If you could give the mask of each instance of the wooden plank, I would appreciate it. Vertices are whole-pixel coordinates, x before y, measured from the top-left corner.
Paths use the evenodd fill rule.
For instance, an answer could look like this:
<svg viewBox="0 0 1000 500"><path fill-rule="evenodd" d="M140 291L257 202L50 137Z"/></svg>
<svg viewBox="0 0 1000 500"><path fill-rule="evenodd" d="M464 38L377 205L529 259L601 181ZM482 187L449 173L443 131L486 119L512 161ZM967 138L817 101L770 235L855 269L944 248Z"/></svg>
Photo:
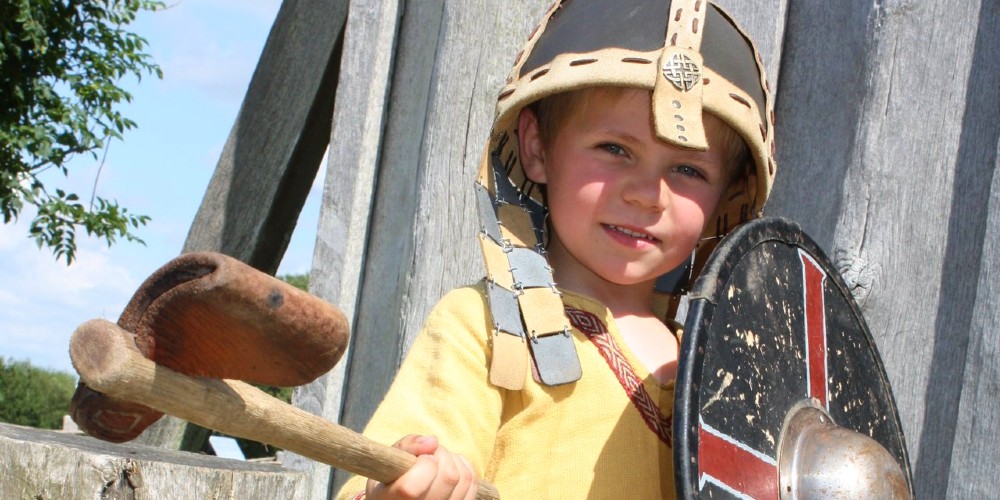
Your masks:
<svg viewBox="0 0 1000 500"><path fill-rule="evenodd" d="M378 171L378 197L373 199L371 229L363 279L359 292L349 379L353 381L363 381L364 386L376 394L383 395L399 364L403 321L400 316L405 309L404 300L409 281L414 271L412 230L418 209L420 176L422 171L421 144L428 107L428 94L442 15L442 1L408 2L402 19L408 22L400 27L391 97ZM352 405L356 405L363 390L345 394L342 422L350 427L360 427L353 417Z"/></svg>
<svg viewBox="0 0 1000 500"><path fill-rule="evenodd" d="M243 103L185 243L183 252L212 250L231 255L263 271L275 274L328 143L338 64L337 44L346 14L347 0L286 0L282 5L266 42ZM198 449L207 437L207 432L191 426L185 439L183 423L169 416L158 422L139 438L144 443L171 448Z"/></svg>
<svg viewBox="0 0 1000 500"><path fill-rule="evenodd" d="M346 16L347 0L286 0L281 6L250 83L243 103L185 244L184 251L214 250L231 255L271 274L276 271L328 143L338 65L336 46Z"/></svg>
<svg viewBox="0 0 1000 500"><path fill-rule="evenodd" d="M833 257L854 289L879 347L894 390L908 444L918 498L942 498L946 495L959 407L959 388L972 374L966 362L987 217L990 183L996 146L995 97L975 102L983 92L995 96L995 69L980 76L975 68L997 45L976 49L981 16L995 15L995 6L980 12L980 2L919 1L866 4L795 3L790 7L779 103L779 184L771 212L799 219ZM985 430L972 431L979 440Z"/></svg>
<svg viewBox="0 0 1000 500"><path fill-rule="evenodd" d="M344 424L356 427L363 426L389 386L402 357L432 306L447 290L476 280L481 273L474 235L477 227L471 188L492 115L496 96L518 46L532 29L527 20L539 17L548 3L542 0L515 5L501 2L448 2L407 7L400 48L398 71L394 78L393 113L388 127L396 133L387 135L388 154L381 167L369 258L359 311L350 378L360 389L347 392L345 399ZM401 103L412 100L418 110ZM438 26L440 30L427 30L427 26ZM427 61L425 53L437 58Z"/></svg>
<svg viewBox="0 0 1000 500"><path fill-rule="evenodd" d="M977 270L966 265L979 262L986 213L961 207L985 206L989 186L962 183L973 171L992 170L992 165L958 165L966 92L955 89L968 89L975 30L946 29L940 24L944 18L955 27L978 25L978 2L923 1L919 8L890 4L875 13L877 30L872 53L873 76L844 185L844 204L834 239L848 268L874 271L877 289L864 300L863 309L882 354L896 397L911 456L918 498L940 498L945 496L959 394L955 389L964 378L966 347L975 292ZM934 25L942 27L928 34L925 27ZM931 77L942 74L953 75L945 80Z"/></svg>
<svg viewBox="0 0 1000 500"><path fill-rule="evenodd" d="M988 498L996 495L996 486L1000 481L1000 469L996 466L1000 461L1000 434L995 432L996 422L1000 421L1000 404L997 399L1000 389L1000 338L995 333L1000 330L1000 174L1000 163L995 155L988 212L987 228L972 320L966 365L957 419L947 492L947 498Z"/></svg>
<svg viewBox="0 0 1000 500"><path fill-rule="evenodd" d="M864 102L860 92L867 86L868 68L864 61L869 51L867 25L871 7L851 6L830 2L792 2L787 11L784 47L776 110L777 173L772 195L765 209L765 214L785 216L796 220L811 237L832 256L833 235L843 198L843 184ZM852 64L841 63L849 54Z"/></svg>
<svg viewBox="0 0 1000 500"><path fill-rule="evenodd" d="M346 28L341 66L341 79L338 84L331 137L322 205L310 281L311 292L339 306L354 326L351 344L341 362L329 374L294 392L293 401L297 406L336 422L340 422L341 404L340 388L358 338L356 317L358 290L364 269L373 195L384 125L384 119L401 5L397 0L357 0L351 2ZM310 472L310 498L326 498L330 487L330 468L325 465L288 456L290 466L307 468Z"/></svg>
<svg viewBox="0 0 1000 500"><path fill-rule="evenodd" d="M965 99L967 106L962 121L962 135L956 167L955 217L965 218L978 213L985 218L984 226L975 228L981 233L982 254L977 270L966 262L953 262L944 269L943 290L975 285L975 299L968 328L969 334L964 376L960 379L961 389L955 425L947 489L947 498L988 498L996 495L996 486L1000 481L1000 435L994 430L1000 418L1000 340L996 333L1000 330L1000 174L1000 124L995 113L1000 107L1000 89L996 79L1000 72L1000 60L995 56L1000 49L1000 3L984 2L981 6L971 69ZM947 440L924 438L925 442L947 446ZM990 189L987 197L979 194L979 186ZM925 425L926 432L938 435L938 430ZM949 325L941 324L941 342ZM965 244L956 238L954 245ZM969 191L980 195L967 197ZM948 390L941 384L937 390Z"/></svg>
<svg viewBox="0 0 1000 500"><path fill-rule="evenodd" d="M546 0L536 0L531 14L524 13L529 7L518 4L502 6L500 2L406 2L393 76L389 114L379 165L378 184L364 273L364 284L359 293L350 366L349 389L345 391L342 423L361 429L389 385L405 350L432 305L447 290L478 276L478 253L472 245L471 190L477 160L492 117L495 94L519 45L529 32L528 19L540 17ZM341 483L345 476L339 473L335 487Z"/></svg>
<svg viewBox="0 0 1000 500"><path fill-rule="evenodd" d="M84 436L10 425L0 423L0 468L3 472L0 484L0 498L62 498L85 499L168 498L305 498L304 473L284 469L280 464L247 462L133 444L115 445Z"/></svg>

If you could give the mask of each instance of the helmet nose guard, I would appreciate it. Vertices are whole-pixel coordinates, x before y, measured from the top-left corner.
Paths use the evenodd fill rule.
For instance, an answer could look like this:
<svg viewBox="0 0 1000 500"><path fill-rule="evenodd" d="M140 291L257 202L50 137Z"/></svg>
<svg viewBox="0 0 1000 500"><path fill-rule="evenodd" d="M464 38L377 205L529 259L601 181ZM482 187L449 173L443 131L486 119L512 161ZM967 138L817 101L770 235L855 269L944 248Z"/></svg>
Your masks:
<svg viewBox="0 0 1000 500"><path fill-rule="evenodd" d="M492 384L510 389L521 389L532 362L539 381L550 386L572 382L580 378L580 368L559 293L544 256L544 223L546 211L541 193L525 175L519 162L516 126L521 109L549 95L591 87L614 86L649 90L652 94L652 125L660 140L679 147L704 150L708 147L701 113L710 112L737 132L749 148L754 162L742 182L733 183L720 200L714 223L707 226L695 266L706 259L718 239L736 225L761 215L774 178L773 105L760 56L751 41L719 7L702 0L645 1L641 0L566 0L552 4L515 59L514 67L499 94L492 134L481 162L476 186L481 223L480 242L486 265L490 307L494 329L490 375Z"/></svg>

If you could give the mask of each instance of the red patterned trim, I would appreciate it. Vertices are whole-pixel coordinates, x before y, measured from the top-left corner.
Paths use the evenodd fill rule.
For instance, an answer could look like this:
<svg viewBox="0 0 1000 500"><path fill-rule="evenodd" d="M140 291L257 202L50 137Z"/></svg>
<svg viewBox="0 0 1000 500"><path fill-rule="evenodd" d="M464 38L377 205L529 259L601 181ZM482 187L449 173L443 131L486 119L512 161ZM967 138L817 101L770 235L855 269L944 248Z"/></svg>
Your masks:
<svg viewBox="0 0 1000 500"><path fill-rule="evenodd" d="M565 311L573 327L585 334L596 346L618 379L632 403L637 409L648 426L660 440L669 446L672 446L672 415L664 416L647 391L633 369L608 331L606 326L600 318L592 313L566 306Z"/></svg>

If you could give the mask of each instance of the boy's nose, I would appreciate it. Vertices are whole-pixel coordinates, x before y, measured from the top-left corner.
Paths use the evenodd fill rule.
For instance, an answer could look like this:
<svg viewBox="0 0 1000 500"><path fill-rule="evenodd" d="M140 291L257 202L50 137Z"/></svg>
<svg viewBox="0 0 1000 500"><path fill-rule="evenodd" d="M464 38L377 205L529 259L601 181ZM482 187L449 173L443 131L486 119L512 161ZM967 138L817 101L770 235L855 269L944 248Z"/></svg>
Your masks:
<svg viewBox="0 0 1000 500"><path fill-rule="evenodd" d="M626 183L623 190L623 198L628 202L646 209L659 210L665 210L668 203L667 194L669 187L664 179L658 175L654 176L639 176L637 175L630 178Z"/></svg>

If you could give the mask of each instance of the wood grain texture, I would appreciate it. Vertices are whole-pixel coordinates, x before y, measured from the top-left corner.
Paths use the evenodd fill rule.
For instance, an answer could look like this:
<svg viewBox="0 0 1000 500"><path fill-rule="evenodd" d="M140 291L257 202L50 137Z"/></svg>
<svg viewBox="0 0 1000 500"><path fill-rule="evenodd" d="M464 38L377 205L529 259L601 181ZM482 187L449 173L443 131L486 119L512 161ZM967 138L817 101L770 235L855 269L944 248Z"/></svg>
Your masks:
<svg viewBox="0 0 1000 500"><path fill-rule="evenodd" d="M213 250L228 254L271 274L276 271L329 140L329 131L338 66L336 47L347 12L347 0L288 0L283 3L267 40L243 103L185 244L184 251Z"/></svg>
<svg viewBox="0 0 1000 500"><path fill-rule="evenodd" d="M867 4L793 3L790 10L778 112L779 179L770 213L794 218L819 240L853 286L879 348L893 387L909 448L918 498L942 498L958 491L987 491L990 476L974 475L997 460L996 453L979 447L980 470L961 475L965 485L950 485L965 451L957 438L965 431L965 443L986 437L960 412L960 398L990 415L998 403L982 399L982 376L990 377L994 349L981 342L982 330L996 331L996 320L974 310L985 289L980 276L985 263L983 244L989 237L987 217L997 146L997 63L986 55L997 52L996 6L988 2L955 3L924 0ZM968 363L980 355L977 367Z"/></svg>
<svg viewBox="0 0 1000 500"><path fill-rule="evenodd" d="M996 335L1000 324L1000 176L996 176L999 152L994 152L994 167L988 209L988 218L979 277L976 284L976 296L969 333L969 342L955 427L947 492L948 498L988 498L996 495L996 484L1000 483L1000 435L996 431L996 422L1000 420L1000 403L996 400L1000 392L1000 338Z"/></svg>
<svg viewBox="0 0 1000 500"><path fill-rule="evenodd" d="M949 222L949 245L981 244L981 257L977 265L960 261L950 262L943 271L942 290L975 286L975 297L968 323L968 344L963 375L954 383L962 385L956 416L944 416L954 420L953 443L939 438L940 430L926 425L924 440L932 446L952 446L946 495L950 498L986 498L996 495L996 485L1000 480L1000 435L995 431L1000 415L1000 330L1000 196L1000 123L995 114L1000 108L1000 88L997 84L1000 62L996 56L1000 48L1000 3L983 1L979 15L969 81L964 98L966 109L962 121L962 132L956 168L956 189L954 214ZM943 343L951 341L949 325L940 322L935 341ZM972 234L953 237L951 228L956 226ZM957 223L956 218L967 219L973 223L984 221L981 227ZM942 383L937 390L949 390Z"/></svg>
<svg viewBox="0 0 1000 500"><path fill-rule="evenodd" d="M338 304L355 326L362 276L365 271L371 214L384 129L387 101L400 13L400 2L393 0L357 0L351 2L345 35L336 101L343 104L335 107L324 190L310 281L311 292L333 303ZM295 391L293 403L330 421L341 422L341 389L348 363L343 361L327 375ZM331 469L323 464L303 462L289 456L292 466L310 469L310 497L326 498L331 486ZM345 360L349 360L358 336L356 327Z"/></svg>
<svg viewBox="0 0 1000 500"><path fill-rule="evenodd" d="M84 436L17 426L0 423L0 499L50 498L84 499L169 498L305 498L305 474L283 468L280 464L247 462L169 450L132 443L115 445Z"/></svg>

